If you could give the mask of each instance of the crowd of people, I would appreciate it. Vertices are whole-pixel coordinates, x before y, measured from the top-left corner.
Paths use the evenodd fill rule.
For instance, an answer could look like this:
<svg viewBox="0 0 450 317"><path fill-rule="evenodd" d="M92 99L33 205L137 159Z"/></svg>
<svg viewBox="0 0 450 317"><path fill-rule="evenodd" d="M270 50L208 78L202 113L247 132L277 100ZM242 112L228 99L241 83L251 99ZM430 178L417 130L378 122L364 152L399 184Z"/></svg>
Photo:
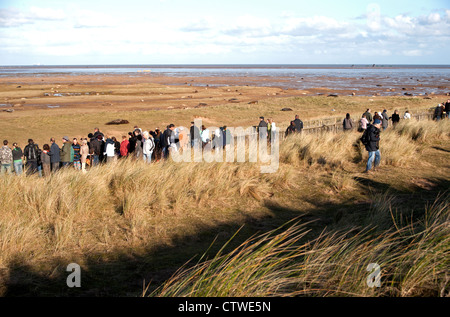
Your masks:
<svg viewBox="0 0 450 317"><path fill-rule="evenodd" d="M42 149L30 138L23 151L16 142L10 147L8 140L3 140L3 146L0 150L0 172L22 174L25 166L28 175L37 173L41 176L47 176L61 168L69 166L86 173L87 168L119 159L129 157L147 162L158 161L167 159L172 151L183 152L186 148L189 141L191 146L204 148L208 146L215 148L221 147L225 149L230 146L232 136L230 130L225 126L218 128L211 133L204 125L197 127L193 121L188 132L184 127L177 127L173 124L168 125L163 132L158 127L153 131L144 131L137 126L119 141L113 136L106 136L97 128L85 138L75 138L71 140L65 135L61 140L61 148L57 143L55 138L51 138L49 144L44 144ZM400 115L397 109L390 117L386 110L372 114L371 109L367 109L358 122L357 131L368 136L368 144L364 144L369 154L369 158L366 169L367 172L378 165L380 160L379 143L380 131L388 128L390 119L394 128L400 121ZM266 119L261 117L257 129L260 137L271 141L272 132L278 130L272 118ZM433 120L439 120L449 118L450 108L450 99L445 103L439 104L434 113ZM286 137L295 133L301 133L303 129L303 123L297 114L295 119L291 121L285 132ZM344 131L352 131L355 127L355 123L348 113L342 123ZM403 119L411 119L411 114L407 111L403 114Z"/></svg>
<svg viewBox="0 0 450 317"><path fill-rule="evenodd" d="M64 136L61 140L61 148L57 143L55 138L51 138L49 144L44 144L42 149L31 138L23 149L13 142L11 149L8 140L3 140L3 146L0 150L0 157L1 173L15 173L20 176L25 168L28 176L37 173L41 176L47 176L61 168L70 167L85 172L91 167L123 158L132 158L150 163L154 161L166 160L172 151L182 152L190 141L191 148L197 146L203 148L208 145L212 148L222 147L226 149L231 143L231 133L225 125L211 132L203 125L199 128L192 121L189 131L182 127L177 127L173 124L168 125L163 132L158 127L153 131L144 131L137 126L127 135L123 135L121 141L117 140L114 136L106 136L97 128L85 138L71 138Z"/></svg>

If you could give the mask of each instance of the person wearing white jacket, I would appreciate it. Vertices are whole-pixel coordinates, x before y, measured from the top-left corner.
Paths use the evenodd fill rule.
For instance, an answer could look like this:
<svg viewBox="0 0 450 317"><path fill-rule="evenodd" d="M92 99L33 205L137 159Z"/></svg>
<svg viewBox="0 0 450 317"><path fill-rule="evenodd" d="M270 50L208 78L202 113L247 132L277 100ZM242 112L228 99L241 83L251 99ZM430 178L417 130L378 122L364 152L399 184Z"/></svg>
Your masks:
<svg viewBox="0 0 450 317"><path fill-rule="evenodd" d="M106 141L104 155L106 155L107 161L108 162L110 162L114 160L115 156L115 145L112 139L111 138L107 138Z"/></svg>
<svg viewBox="0 0 450 317"><path fill-rule="evenodd" d="M155 144L152 135L150 135L148 131L144 131L143 134L143 158L145 162L151 163L151 159L155 146Z"/></svg>

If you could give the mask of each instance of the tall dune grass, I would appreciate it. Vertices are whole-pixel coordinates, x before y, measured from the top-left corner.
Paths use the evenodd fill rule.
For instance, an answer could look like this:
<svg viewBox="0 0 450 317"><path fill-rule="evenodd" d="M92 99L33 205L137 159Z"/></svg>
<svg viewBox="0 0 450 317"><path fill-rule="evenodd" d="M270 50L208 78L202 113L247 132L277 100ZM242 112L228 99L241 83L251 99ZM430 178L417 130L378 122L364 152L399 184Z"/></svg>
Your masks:
<svg viewBox="0 0 450 317"><path fill-rule="evenodd" d="M101 254L107 260L115 257L118 252L131 254L170 244L177 239L198 234L204 227L213 228L222 224L239 223L247 217L259 217L264 214L264 201L288 193L293 195L316 188L313 183L298 182L298 178L307 174L308 181L320 176L318 172L324 167L332 172L326 185L338 192L346 190L351 191L358 189L358 185L344 168L357 169L364 164L365 151L358 142L359 133L320 134L288 137L280 146L280 166L277 173L261 175L258 163L177 163L169 161L152 164L130 160L121 160L91 169L86 174L70 169L64 169L48 177L0 175L0 269L7 269L15 260L51 275L53 260L62 259L82 265L89 254ZM418 259L437 261L444 252L448 238L441 238L441 233L448 228L448 206L433 208L441 212L431 212L426 226L422 231L423 240L414 238L411 246L398 244L398 232L370 238L361 234L361 239L346 240L346 235L325 236L298 249L296 243L304 233L302 227L293 227L273 240L268 236L244 245L232 260L220 256L211 263L197 271L190 271L190 280L194 280L204 271L231 268L236 271L226 273L233 281L227 281L224 275L219 277L223 287L216 291L209 289L206 294L253 295L290 294L323 294L343 292L364 294L343 282L342 272L356 276L364 273L364 266L349 267L350 260L365 264L372 258L361 255L378 243L406 248L409 255L413 247L420 246L437 252L429 259L425 253L416 254ZM417 161L420 140L449 139L448 123L420 123L410 122L382 133L381 144L383 163L394 166L408 166ZM406 294L415 294L423 276L413 272L407 274L401 271L404 286L400 291ZM163 294L198 294L189 282L175 291L165 288ZM313 264L300 271L290 264L291 257ZM417 139L416 126L432 131ZM441 249L436 249L428 239L436 234L440 236L434 240ZM335 283L343 283L342 289L332 288ZM335 253L338 260L332 262L330 256ZM255 278L264 281L265 285L257 284ZM335 282L328 284L324 281L328 278ZM444 283L439 276L435 283ZM292 274L296 277L295 283L290 279ZM281 263L276 260L288 256ZM262 275L260 264L265 264ZM437 223L443 217L447 217L445 221ZM367 238L366 244L358 243Z"/></svg>
<svg viewBox="0 0 450 317"><path fill-rule="evenodd" d="M227 254L218 253L214 258L200 263L189 269L182 269L152 294L143 294L152 296L201 297L207 296L220 297L277 296L450 296L450 281L448 277L450 264L450 212L448 200L441 200L426 209L426 223L420 221L404 227L377 232L369 226L354 234L355 228L347 232L325 232L317 238L308 242L300 242L307 232L304 224L297 224L246 241L233 251ZM368 278L371 271L367 269L372 262L380 266L381 287L369 287Z"/></svg>

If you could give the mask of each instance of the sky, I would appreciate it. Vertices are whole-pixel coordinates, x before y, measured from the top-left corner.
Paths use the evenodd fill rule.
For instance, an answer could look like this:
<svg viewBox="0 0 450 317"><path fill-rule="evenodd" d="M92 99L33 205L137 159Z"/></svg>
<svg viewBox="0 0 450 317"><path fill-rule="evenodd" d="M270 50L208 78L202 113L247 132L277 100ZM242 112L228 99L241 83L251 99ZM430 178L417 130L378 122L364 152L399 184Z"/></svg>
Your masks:
<svg viewBox="0 0 450 317"><path fill-rule="evenodd" d="M119 0L0 0L0 65L39 65L190 64L450 64L450 0L331 1L275 0Z"/></svg>

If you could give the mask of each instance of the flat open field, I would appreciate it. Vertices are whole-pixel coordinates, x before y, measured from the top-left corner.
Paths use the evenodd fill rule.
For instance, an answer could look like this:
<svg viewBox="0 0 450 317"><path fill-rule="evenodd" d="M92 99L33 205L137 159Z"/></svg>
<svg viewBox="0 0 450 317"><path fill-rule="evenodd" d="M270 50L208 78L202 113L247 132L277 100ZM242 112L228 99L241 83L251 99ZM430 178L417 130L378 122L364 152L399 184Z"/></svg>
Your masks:
<svg viewBox="0 0 450 317"><path fill-rule="evenodd" d="M373 96L369 90L361 92L354 96L348 91L337 91L338 97L327 97L337 92L327 88L303 90L256 86L264 83L265 78L237 78L233 77L209 78L169 77L110 75L56 76L4 78L0 78L0 103L1 137L23 145L27 139L32 138L40 145L47 143L50 137L61 138L66 135L70 137L82 137L93 131L93 127L98 127L107 135L119 137L127 134L136 125L146 130L162 129L171 123L188 127L194 118L201 118L206 126L219 126L248 127L258 124L260 116L273 119L283 130L298 113L303 121L320 118L335 117L340 121L348 111L356 120L368 108L373 108L372 112L387 109L391 114L394 109L416 111L428 109L447 99L444 95L414 96ZM129 121L128 125L112 126L105 124L118 118ZM211 82L211 85L196 85L196 82ZM280 110L287 107L294 110L285 112ZM250 86L246 82L256 84Z"/></svg>

